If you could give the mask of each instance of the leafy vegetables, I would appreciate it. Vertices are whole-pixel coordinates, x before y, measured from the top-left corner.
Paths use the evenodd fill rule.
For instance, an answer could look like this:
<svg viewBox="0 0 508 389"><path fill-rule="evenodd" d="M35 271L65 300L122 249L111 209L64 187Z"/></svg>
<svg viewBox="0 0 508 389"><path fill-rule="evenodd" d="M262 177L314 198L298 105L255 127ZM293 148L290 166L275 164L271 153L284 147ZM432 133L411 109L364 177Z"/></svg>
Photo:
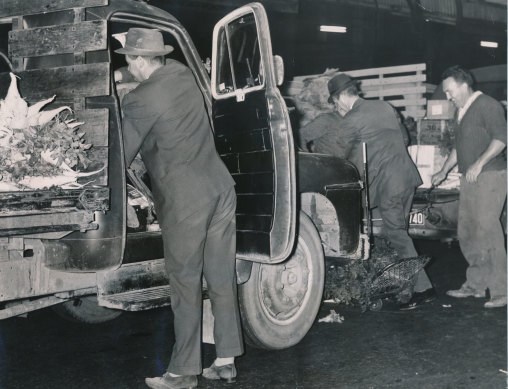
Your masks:
<svg viewBox="0 0 508 389"><path fill-rule="evenodd" d="M87 176L99 172L83 173L78 173L76 169L87 168L90 162L86 152L93 146L85 142L84 133L79 131L79 126L84 123L75 121L71 116L71 108L66 106L47 111L40 111L45 105L54 100L55 96L37 103L29 107L25 100L21 98L17 89L16 76L11 72L11 83L6 98L0 101L0 191L5 191L31 189L37 189L48 186L48 182L54 181L54 185L65 187L80 187L76 180L82 176ZM69 111L66 115L62 111Z"/></svg>

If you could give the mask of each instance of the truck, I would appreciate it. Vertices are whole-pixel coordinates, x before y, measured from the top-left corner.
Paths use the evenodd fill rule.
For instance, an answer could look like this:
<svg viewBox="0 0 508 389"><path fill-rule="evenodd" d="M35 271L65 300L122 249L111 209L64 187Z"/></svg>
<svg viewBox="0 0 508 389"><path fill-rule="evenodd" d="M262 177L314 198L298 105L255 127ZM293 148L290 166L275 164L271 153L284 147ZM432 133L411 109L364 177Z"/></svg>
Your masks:
<svg viewBox="0 0 508 389"><path fill-rule="evenodd" d="M131 27L157 28L175 49L170 55L190 68L202 93L212 126L217 150L235 181L237 196L237 255L236 266L240 309L246 342L254 346L270 349L282 349L297 344L306 334L314 322L322 300L325 274L325 257L339 257L346 261L360 261L369 257L369 242L362 223L362 180L353 164L340 158L296 151L288 109L278 88L283 80L283 59L272 52L267 15L261 3L250 3L228 14L214 28L211 64L201 59L185 27L169 13L141 1L127 0L24 0L5 0L0 9L0 21L8 35L8 66L18 78L20 94L30 103L56 95L52 106L70 105L87 138L92 145L89 170L101 172L82 181L79 188L68 189L52 186L35 190L0 192L0 318L4 319L51 307L70 319L93 323L114 319L123 311L139 311L171 305L171 287L164 269L164 256L160 230L151 198L150 183L142 168L126 169L123 155L121 97L126 87L115 83L114 71L125 64L123 57L113 52L122 45L119 37ZM8 71L0 74L0 86L8 85ZM203 298L207 297L204 279Z"/></svg>

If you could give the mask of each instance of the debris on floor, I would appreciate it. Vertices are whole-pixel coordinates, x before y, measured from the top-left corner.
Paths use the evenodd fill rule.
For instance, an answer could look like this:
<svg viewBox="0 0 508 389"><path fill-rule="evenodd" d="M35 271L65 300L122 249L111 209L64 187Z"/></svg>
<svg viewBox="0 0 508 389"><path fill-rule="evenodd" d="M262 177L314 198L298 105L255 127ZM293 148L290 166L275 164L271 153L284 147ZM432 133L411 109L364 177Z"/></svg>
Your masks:
<svg viewBox="0 0 508 389"><path fill-rule="evenodd" d="M349 305L360 305L362 312L366 310L370 303L369 294L372 284L373 277L382 269L391 263L395 262L398 258L394 251L384 239L376 238L372 248L370 259L367 261L351 261L346 264L340 264L328 266L326 270L324 296L325 300L330 300L339 301L344 304Z"/></svg>
<svg viewBox="0 0 508 389"><path fill-rule="evenodd" d="M330 314L323 318L321 318L317 321L320 322L325 322L329 323L334 322L343 323L344 319L344 317L340 315L341 314L335 312L335 310L330 310Z"/></svg>

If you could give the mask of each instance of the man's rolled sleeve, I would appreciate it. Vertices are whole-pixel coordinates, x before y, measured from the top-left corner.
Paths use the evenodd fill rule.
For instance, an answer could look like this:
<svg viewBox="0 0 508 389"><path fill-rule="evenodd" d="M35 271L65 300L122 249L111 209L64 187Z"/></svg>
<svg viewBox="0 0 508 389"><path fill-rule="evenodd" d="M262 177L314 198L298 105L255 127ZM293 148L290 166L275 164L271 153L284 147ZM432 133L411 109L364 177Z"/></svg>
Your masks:
<svg viewBox="0 0 508 389"><path fill-rule="evenodd" d="M507 142L507 123L505 117L504 110L501 104L497 104L492 107L492 112L486 112L485 120L489 121L486 126L487 129L490 133L493 139L503 142L506 146Z"/></svg>

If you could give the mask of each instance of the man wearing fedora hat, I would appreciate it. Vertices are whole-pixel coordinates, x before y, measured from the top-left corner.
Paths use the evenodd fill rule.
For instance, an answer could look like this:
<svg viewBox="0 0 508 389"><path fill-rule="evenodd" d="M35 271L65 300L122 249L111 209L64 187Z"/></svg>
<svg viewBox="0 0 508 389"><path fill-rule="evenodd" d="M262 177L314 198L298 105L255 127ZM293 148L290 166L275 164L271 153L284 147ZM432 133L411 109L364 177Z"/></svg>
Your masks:
<svg viewBox="0 0 508 389"><path fill-rule="evenodd" d="M171 288L171 305L174 315L175 342L169 365L162 377L147 378L145 381L150 388L163 389L191 388L197 386L197 374L201 374L202 275L206 280L215 322L214 333L217 357L213 365L202 373L206 378L233 381L236 375L234 357L243 354L243 346L237 298L235 271L236 241L236 223L235 219L236 199L233 180L217 153L202 94L190 69L175 60L163 58L174 49L164 43L160 31L141 28L130 28L124 46L115 52L125 54L129 72L140 84L122 100L124 147L126 163L128 167L139 151L149 174L157 215L162 232L166 268Z"/></svg>
<svg viewBox="0 0 508 389"><path fill-rule="evenodd" d="M340 124L341 128L339 141L339 156L349 159L356 165L359 171L363 171L363 143L366 143L367 155L369 200L372 208L377 207L383 220L382 232L400 257L405 258L418 256L413 243L407 232L409 214L415 189L422 183L417 169L407 151L408 138L406 129L402 125L394 108L386 102L378 100L366 100L360 97L357 82L346 74L341 73L330 80L328 84L330 96L328 101L334 104L337 111L342 112L344 117ZM435 291L423 268L418 274L414 295L409 303L401 305L400 309L411 309L435 298Z"/></svg>

